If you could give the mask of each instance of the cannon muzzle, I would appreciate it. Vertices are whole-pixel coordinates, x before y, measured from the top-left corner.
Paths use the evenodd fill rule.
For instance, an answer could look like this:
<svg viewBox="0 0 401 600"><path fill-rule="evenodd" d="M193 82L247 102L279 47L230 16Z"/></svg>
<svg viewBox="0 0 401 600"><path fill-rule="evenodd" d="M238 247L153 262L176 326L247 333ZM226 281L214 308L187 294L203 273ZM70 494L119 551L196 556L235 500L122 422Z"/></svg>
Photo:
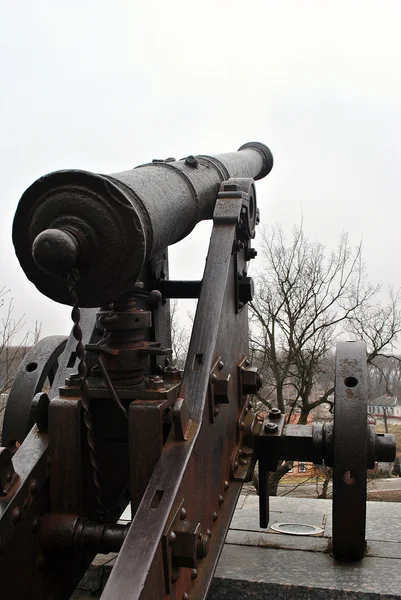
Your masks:
<svg viewBox="0 0 401 600"><path fill-rule="evenodd" d="M200 220L212 218L216 198L222 181L235 177L258 179L265 177L273 167L273 158L269 149L261 143L252 142L244 145L236 152L212 156L189 156L182 160L154 161L131 170L111 175L104 175L78 170L57 171L41 177L26 190L19 203L13 224L13 240L17 256L26 275L42 293L58 302L71 304L65 277L73 267L80 275L76 288L80 305L84 307L102 306L117 300L133 287L145 262L156 256L167 247L188 235Z"/></svg>

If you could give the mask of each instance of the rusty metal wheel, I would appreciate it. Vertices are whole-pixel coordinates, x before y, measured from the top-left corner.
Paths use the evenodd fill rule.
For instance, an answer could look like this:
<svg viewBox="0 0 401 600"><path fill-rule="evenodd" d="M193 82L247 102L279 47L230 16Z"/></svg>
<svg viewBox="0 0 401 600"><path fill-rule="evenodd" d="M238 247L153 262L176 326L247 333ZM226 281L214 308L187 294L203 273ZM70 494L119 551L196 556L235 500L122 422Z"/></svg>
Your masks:
<svg viewBox="0 0 401 600"><path fill-rule="evenodd" d="M2 445L12 447L21 444L32 427L34 423L31 409L34 396L45 388L51 386L58 368L58 359L63 352L68 338L64 336L49 336L39 341L25 356L19 367L9 394L5 412L2 433Z"/></svg>
<svg viewBox="0 0 401 600"><path fill-rule="evenodd" d="M363 342L339 342L336 349L336 365L335 388L333 446L333 555L338 560L359 560L363 557L365 549L365 538L367 487L367 451L368 439L367 416L367 370L366 347Z"/></svg>

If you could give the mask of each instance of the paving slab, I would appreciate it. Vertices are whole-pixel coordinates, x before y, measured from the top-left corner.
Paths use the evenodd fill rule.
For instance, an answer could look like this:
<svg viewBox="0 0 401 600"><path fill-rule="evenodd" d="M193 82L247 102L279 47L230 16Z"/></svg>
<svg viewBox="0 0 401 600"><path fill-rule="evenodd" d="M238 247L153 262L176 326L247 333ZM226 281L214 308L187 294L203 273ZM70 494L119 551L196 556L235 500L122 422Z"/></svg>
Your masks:
<svg viewBox="0 0 401 600"><path fill-rule="evenodd" d="M336 561L330 554L331 536L331 501L305 498L281 497L270 498L270 523L279 522L302 523L322 527L324 531L320 536L303 536L282 534L259 528L258 505L258 496L240 496L207 600L244 600L248 599L281 600L401 600L401 504L390 502L367 502L367 550L365 558L361 562L349 563ZM86 592L78 590L71 600L94 600L100 597L100 591L104 586L114 564L115 555L99 556L82 581L82 587L86 585ZM122 519L129 519L131 514L127 510Z"/></svg>

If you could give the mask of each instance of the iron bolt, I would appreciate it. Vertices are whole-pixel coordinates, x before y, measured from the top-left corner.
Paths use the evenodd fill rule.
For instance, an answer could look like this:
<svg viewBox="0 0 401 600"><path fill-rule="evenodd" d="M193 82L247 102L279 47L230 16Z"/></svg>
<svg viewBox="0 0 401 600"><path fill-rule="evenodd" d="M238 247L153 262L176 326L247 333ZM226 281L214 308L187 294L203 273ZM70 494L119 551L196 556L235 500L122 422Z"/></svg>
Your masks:
<svg viewBox="0 0 401 600"><path fill-rule="evenodd" d="M252 301L254 296L254 288L253 279L247 276L243 276L239 283L239 302L246 303Z"/></svg>
<svg viewBox="0 0 401 600"><path fill-rule="evenodd" d="M224 481L224 490L227 491L229 487L229 483L228 481Z"/></svg>
<svg viewBox="0 0 401 600"><path fill-rule="evenodd" d="M185 160L185 164L190 167L195 168L199 165L198 161L196 157L192 155L189 155Z"/></svg>
<svg viewBox="0 0 401 600"><path fill-rule="evenodd" d="M273 423L266 423L264 427L264 430L266 434L270 434L275 433L278 431L278 427L277 424Z"/></svg>
<svg viewBox="0 0 401 600"><path fill-rule="evenodd" d="M239 459L239 461L242 466L243 464L243 466L247 464L248 462L247 458L243 457Z"/></svg>
<svg viewBox="0 0 401 600"><path fill-rule="evenodd" d="M192 569L191 572L191 578L192 580L196 579L198 575L198 571L196 569Z"/></svg>
<svg viewBox="0 0 401 600"><path fill-rule="evenodd" d="M272 408L269 412L269 418L274 419L279 419L281 416L281 410L278 408Z"/></svg>
<svg viewBox="0 0 401 600"><path fill-rule="evenodd" d="M208 553L209 537L208 535L204 534L199 534L197 546L197 555L199 559L202 559L206 557Z"/></svg>
<svg viewBox="0 0 401 600"><path fill-rule="evenodd" d="M214 373L213 372L211 378L213 383L216 382L217 378L217 375Z"/></svg>
<svg viewBox="0 0 401 600"><path fill-rule="evenodd" d="M21 519L21 512L19 507L15 507L12 512L11 515L11 519L14 524L17 524Z"/></svg>
<svg viewBox="0 0 401 600"><path fill-rule="evenodd" d="M214 512L213 515L213 521L216 521L218 517L218 513L216 512Z"/></svg>
<svg viewBox="0 0 401 600"><path fill-rule="evenodd" d="M183 595L183 600L189 600L189 595L186 591Z"/></svg>
<svg viewBox="0 0 401 600"><path fill-rule="evenodd" d="M230 402L231 392L232 387L231 376L230 374L225 375L221 374L216 378L214 389L214 399L217 404L225 404Z"/></svg>
<svg viewBox="0 0 401 600"><path fill-rule="evenodd" d="M168 540L170 545L174 544L174 543L176 539L176 534L173 532L171 532L169 536L169 540Z"/></svg>
<svg viewBox="0 0 401 600"><path fill-rule="evenodd" d="M234 463L234 472L238 470L238 463L236 460Z"/></svg>
<svg viewBox="0 0 401 600"><path fill-rule="evenodd" d="M180 514L180 518L181 520L185 520L186 516L187 516L187 512L185 508L182 508Z"/></svg>
<svg viewBox="0 0 401 600"><path fill-rule="evenodd" d="M219 495L218 500L219 505L222 505L224 501L224 499L222 495Z"/></svg>
<svg viewBox="0 0 401 600"><path fill-rule="evenodd" d="M218 415L220 411L221 410L217 407L215 407L213 413L213 414L215 417L218 416Z"/></svg>
<svg viewBox="0 0 401 600"><path fill-rule="evenodd" d="M219 370L222 370L224 367L224 362L221 360L218 361L218 366Z"/></svg>
<svg viewBox="0 0 401 600"><path fill-rule="evenodd" d="M247 248L245 255L245 260L249 261L250 260L256 258L257 254L257 251L253 248L249 247L251 248Z"/></svg>
<svg viewBox="0 0 401 600"><path fill-rule="evenodd" d="M160 303L162 299L162 295L160 291L156 289L149 291L148 300L150 305L154 307L157 307Z"/></svg>
<svg viewBox="0 0 401 600"><path fill-rule="evenodd" d="M257 394L261 387L262 382L260 374L258 372L256 367L247 367L242 374L242 392L244 395L251 394Z"/></svg>
<svg viewBox="0 0 401 600"><path fill-rule="evenodd" d="M157 391L160 390L165 389L165 385L163 379L159 376L151 376L145 383L145 388L148 390L153 390Z"/></svg>
<svg viewBox="0 0 401 600"><path fill-rule="evenodd" d="M249 359L247 357L244 362L246 367L249 367L250 365L251 364Z"/></svg>

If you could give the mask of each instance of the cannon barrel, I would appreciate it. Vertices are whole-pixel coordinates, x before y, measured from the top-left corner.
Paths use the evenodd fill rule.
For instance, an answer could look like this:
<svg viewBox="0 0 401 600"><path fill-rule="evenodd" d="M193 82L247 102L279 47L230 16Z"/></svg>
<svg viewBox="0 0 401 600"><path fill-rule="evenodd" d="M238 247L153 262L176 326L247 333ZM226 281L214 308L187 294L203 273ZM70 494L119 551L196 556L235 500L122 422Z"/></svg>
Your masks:
<svg viewBox="0 0 401 600"><path fill-rule="evenodd" d="M273 158L269 149L261 143L252 142L244 145L236 152L212 156L190 156L181 160L154 161L131 170L111 175L104 175L78 170L57 171L41 177L28 188L21 198L14 218L13 240L17 256L26 275L42 293L56 301L66 304L71 304L65 275L74 267L80 274L76 289L82 307L97 307L117 300L133 287L145 262L155 257L168 246L187 236L200 220L212 218L215 202L221 182L233 177L260 179L269 173L273 165Z"/></svg>

